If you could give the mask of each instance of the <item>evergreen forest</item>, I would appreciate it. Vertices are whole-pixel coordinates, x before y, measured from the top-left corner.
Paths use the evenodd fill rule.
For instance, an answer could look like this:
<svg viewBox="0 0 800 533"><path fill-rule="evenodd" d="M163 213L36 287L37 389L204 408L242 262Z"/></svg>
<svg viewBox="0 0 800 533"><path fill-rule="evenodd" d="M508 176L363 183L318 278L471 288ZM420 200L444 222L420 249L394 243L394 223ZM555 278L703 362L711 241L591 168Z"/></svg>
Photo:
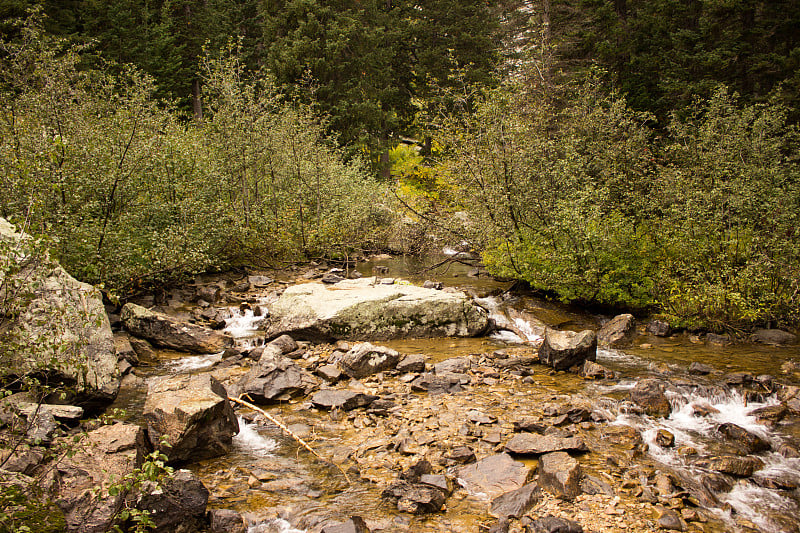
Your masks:
<svg viewBox="0 0 800 533"><path fill-rule="evenodd" d="M800 324L800 1L786 0L275 0L0 0L0 215L41 240L72 275L122 297L143 288L178 282L197 273L239 267L268 267L309 260L343 260L378 251L418 252L448 244L479 252L492 274L526 282L531 288L564 301L658 314L677 326L734 332L765 325L794 328Z"/></svg>

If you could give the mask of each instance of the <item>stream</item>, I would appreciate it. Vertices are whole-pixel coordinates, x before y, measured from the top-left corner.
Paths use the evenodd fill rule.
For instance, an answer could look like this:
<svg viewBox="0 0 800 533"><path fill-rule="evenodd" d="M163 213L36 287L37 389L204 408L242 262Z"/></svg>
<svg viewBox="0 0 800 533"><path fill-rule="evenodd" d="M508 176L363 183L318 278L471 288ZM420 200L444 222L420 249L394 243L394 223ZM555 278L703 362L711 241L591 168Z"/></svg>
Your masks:
<svg viewBox="0 0 800 533"><path fill-rule="evenodd" d="M787 373L783 363L800 359L800 346L782 348L760 345L714 345L686 333L663 338L641 333L631 349L598 349L596 362L615 373L614 379L591 380L538 365L500 372L496 362L533 354L546 326L572 330L599 329L604 317L521 294L502 294L511 284L496 281L467 264L451 263L446 270L420 272L425 265L419 259L387 257L356 265L361 274L392 276L418 284L429 279L466 291L505 329L482 338L403 339L379 343L405 354L424 354L429 365L458 356L472 360L471 381L453 394L434 395L411 391L406 377L378 375L338 385L390 399L399 406L388 416L357 410L342 413L317 410L304 397L266 408L322 455L343 466L356 478L350 485L337 469L309 454L281 430L254 413L242 412L232 451L225 456L188 465L212 491L209 507L239 510L250 523L249 533L313 532L356 515L364 518L372 531L474 531L493 522L485 495L458 488L448 500L443 511L429 515L405 514L381 497L381 489L422 457L452 473L447 451L466 444L481 458L498 452L515 430L515 421L531 416L558 431L582 436L591 451L578 456L584 475L602 490L588 491L570 503L545 495L535 511L579 521L586 531L659 531L657 508L672 507L684 518L685 531L733 531L800 532L800 419L791 413L773 419L753 416L753 411L773 409L781 403L774 383L799 385L798 374ZM714 473L696 458L737 454L736 444L719 439L718 426L730 422L769 442L770 450L755 454L764 466L751 476L738 478ZM146 382L172 374L210 371L223 382L232 382L247 369L217 367L222 355L193 356L160 350L157 362L136 371ZM626 395L642 380L650 378L668 382L669 417L650 417L632 409ZM262 343L253 310L234 308L225 328L243 349ZM117 403L136 421L145 397L142 386L122 393ZM318 365L334 348L328 345L307 345L303 365ZM707 376L688 372L692 361L714 368ZM267 309L274 296L268 290L251 296ZM748 387L740 387L741 373L757 378ZM592 414L575 420L564 417L577 411ZM666 430L675 439L666 446L661 437ZM474 411L496 421L474 421ZM524 459L527 466L536 467L536 459Z"/></svg>

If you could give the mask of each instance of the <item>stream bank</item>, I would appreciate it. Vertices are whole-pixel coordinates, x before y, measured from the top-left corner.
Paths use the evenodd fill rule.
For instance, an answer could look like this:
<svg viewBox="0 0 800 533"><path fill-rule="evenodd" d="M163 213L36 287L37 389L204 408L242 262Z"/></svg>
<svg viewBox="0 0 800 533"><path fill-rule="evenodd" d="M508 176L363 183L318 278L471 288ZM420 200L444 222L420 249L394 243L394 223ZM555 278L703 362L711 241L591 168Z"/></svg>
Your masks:
<svg viewBox="0 0 800 533"><path fill-rule="evenodd" d="M587 531L797 531L798 413L787 407L772 419L756 417L752 411L790 405L797 376L788 361L799 354L796 348L702 344L689 336L655 337L641 330L633 346L622 350L600 348L597 361L616 376L610 379L590 380L534 364L538 324L568 329L598 328L602 319L523 295L513 295L512 301L483 302L488 307L513 307L516 340L507 334L476 338L399 339L380 343L403 354L422 354L425 370L436 375L435 364L458 358L463 369L426 392L422 371L387 371L363 378L329 382L321 387L378 398L379 405L329 410L314 402L312 393L264 408L282 418L297 435L352 474L353 484L348 484L338 470L314 458L278 429L255 414L240 411L242 428L229 454L189 465L211 490L209 507L235 510L247 518L251 531L321 531L360 515L371 531L538 531L539 521L549 516L571 520ZM459 478L460 460L474 464L508 452L509 441L519 434L582 441L588 451L568 450L579 466L579 492L569 497L556 497L557 489L542 490L521 517L505 521L490 514L490 497ZM224 328L235 337L242 359L223 362L221 356L199 356L162 360L163 352L149 369L136 369L147 380L178 372L209 372L230 388L253 363L245 355L262 344L254 309L268 309L283 287L295 282L289 278L241 293L242 305L229 309ZM409 503L383 495L387 488L409 476L424 459L430 466L430 476L444 476L447 490L455 489L433 514L414 514ZM667 416L649 416L629 398L632 391L647 377L660 383L669 404ZM303 342L296 364L317 376L347 345ZM720 440L719 426L730 422L769 442L769 450L750 454ZM507 287L493 281L455 271L444 277L483 299ZM767 476L758 477L731 474L730 457L757 455ZM528 471L524 480L542 478L540 453L511 454ZM400 275L390 260L358 266L365 274ZM176 315L199 316L214 305L172 306ZM690 360L707 365L689 372ZM129 400L131 413L139 400Z"/></svg>

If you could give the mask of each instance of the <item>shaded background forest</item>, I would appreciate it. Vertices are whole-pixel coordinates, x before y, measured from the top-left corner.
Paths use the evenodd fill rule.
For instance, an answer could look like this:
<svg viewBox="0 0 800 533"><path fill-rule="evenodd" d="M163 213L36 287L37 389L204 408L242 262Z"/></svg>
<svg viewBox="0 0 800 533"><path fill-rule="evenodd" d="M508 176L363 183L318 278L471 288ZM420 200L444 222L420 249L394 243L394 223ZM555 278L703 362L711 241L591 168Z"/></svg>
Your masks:
<svg viewBox="0 0 800 533"><path fill-rule="evenodd" d="M49 238L51 249L75 276L121 292L208 269L354 254L397 246L398 234L416 245L433 235L479 250L490 270L569 300L653 311L680 325L735 330L757 324L796 325L800 317L800 189L796 126L800 116L800 9L798 2L569 0L516 1L374 1L2 0L2 115L0 119L0 213ZM38 6L38 13L24 25L14 21Z"/></svg>

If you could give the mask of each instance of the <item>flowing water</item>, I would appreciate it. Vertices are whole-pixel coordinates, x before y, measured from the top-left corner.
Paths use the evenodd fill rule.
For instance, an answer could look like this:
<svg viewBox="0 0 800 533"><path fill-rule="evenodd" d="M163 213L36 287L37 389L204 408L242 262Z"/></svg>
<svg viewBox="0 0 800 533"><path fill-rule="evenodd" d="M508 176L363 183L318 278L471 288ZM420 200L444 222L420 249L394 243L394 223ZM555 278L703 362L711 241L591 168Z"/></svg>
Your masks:
<svg viewBox="0 0 800 533"><path fill-rule="evenodd" d="M714 519L701 526L703 531L739 531L748 525L762 531L800 531L800 458L776 451L800 446L800 425L795 417L770 425L752 415L753 410L779 404L777 396L765 388L764 394L743 394L738 388L725 386L725 376L733 372L778 376L785 383L797 376L781 376L781 364L790 359L800 359L800 349L746 345L709 346L690 336L680 335L665 339L640 335L636 347L623 350L598 349L597 362L618 373L618 379L593 382L535 365L525 379L498 377L487 371L480 387L471 387L464 393L433 398L425 394L400 394L397 387L369 379L350 387L403 399L405 426L357 413L342 421L300 399L269 409L323 455L345 465L350 457L359 457L363 479L349 485L334 467L314 458L274 426L254 416L240 420L241 429L228 455L189 466L212 488L211 507L237 509L252 521L251 533L307 531L355 515L366 517L382 531L474 531L489 518L481 496L458 490L447 502L447 510L428 518L402 514L380 498L380 484L391 482L404 464L387 463L385 451L409 430L422 451L436 449L437 441L457 432L463 422L461 406L473 407L497 416L499 432L507 438L515 415L542 412L550 402L584 400L613 427L634 428L645 442L647 454L637 458L628 446L587 425L583 434L593 451L580 460L586 473L612 479L606 471L611 457L621 456L630 469L645 465L651 470L669 472L685 486L700 485L709 471L697 465L693 458L731 452L720 440L716 427L729 421L768 441L774 451L758 454L765 466L752 478L734 480L712 495ZM484 361L497 351L530 354L542 338L544 326L578 330L599 327L600 317L527 296L503 294L510 285L477 275L469 264L450 264L446 271L422 271L425 263L417 259L391 258L357 265L362 274L402 277L418 284L429 278L470 292L504 330L485 338L405 339L383 343L402 353L424 353L430 363L461 355ZM668 396L673 410L667 418L652 418L629 409L624 399L639 380L653 377L673 383ZM220 354L187 357L165 352L144 374L149 381L164 375L207 369L220 360ZM260 319L250 310L235 310L225 329L245 348L261 343L258 330ZM688 365L697 360L718 370L705 378L688 374ZM133 412L140 410L143 400L141 389L120 401ZM674 446L659 446L658 430L668 430L675 438ZM477 455L493 453L495 444L478 439L475 443ZM634 495L622 494L623 500L635 501Z"/></svg>

